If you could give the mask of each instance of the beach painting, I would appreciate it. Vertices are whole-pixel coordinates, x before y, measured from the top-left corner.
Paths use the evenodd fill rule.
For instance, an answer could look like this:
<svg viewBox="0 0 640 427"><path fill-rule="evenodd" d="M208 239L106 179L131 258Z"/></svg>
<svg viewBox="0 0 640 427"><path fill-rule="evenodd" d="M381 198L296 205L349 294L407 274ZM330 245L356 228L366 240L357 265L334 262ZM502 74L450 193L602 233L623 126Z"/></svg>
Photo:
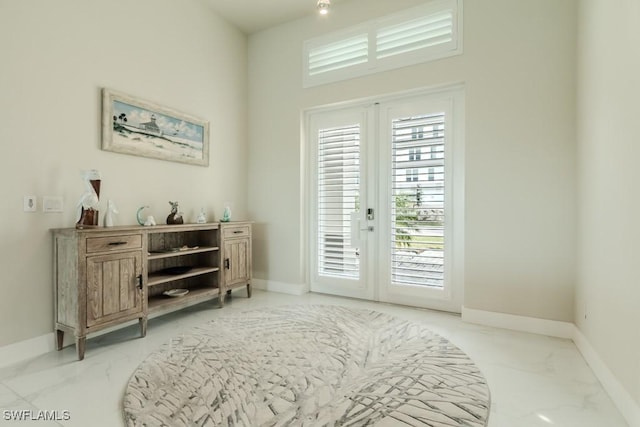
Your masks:
<svg viewBox="0 0 640 427"><path fill-rule="evenodd" d="M204 166L209 166L209 126L208 122L172 109L119 92L103 88L102 140L102 150Z"/></svg>

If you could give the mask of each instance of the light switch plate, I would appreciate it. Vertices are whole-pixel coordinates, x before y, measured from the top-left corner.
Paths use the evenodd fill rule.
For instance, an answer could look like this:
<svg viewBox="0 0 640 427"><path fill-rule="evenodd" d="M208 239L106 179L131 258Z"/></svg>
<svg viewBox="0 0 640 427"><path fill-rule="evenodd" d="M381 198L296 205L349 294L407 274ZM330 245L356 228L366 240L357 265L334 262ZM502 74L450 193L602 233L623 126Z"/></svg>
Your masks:
<svg viewBox="0 0 640 427"><path fill-rule="evenodd" d="M63 212L63 201L62 197L58 196L44 196L43 199L43 212L48 213Z"/></svg>

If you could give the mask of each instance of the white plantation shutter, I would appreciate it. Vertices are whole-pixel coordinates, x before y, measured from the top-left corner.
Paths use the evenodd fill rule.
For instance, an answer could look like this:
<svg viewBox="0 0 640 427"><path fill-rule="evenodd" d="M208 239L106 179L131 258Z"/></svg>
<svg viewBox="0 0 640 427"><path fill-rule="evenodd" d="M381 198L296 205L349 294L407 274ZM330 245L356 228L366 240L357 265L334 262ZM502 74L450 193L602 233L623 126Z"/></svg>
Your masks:
<svg viewBox="0 0 640 427"><path fill-rule="evenodd" d="M451 44L454 40L453 35L453 11L447 10L424 17L408 21L378 30L376 36L376 56L379 59L441 45Z"/></svg>
<svg viewBox="0 0 640 427"><path fill-rule="evenodd" d="M308 75L312 76L368 62L368 36L366 33L349 38L310 49L308 56Z"/></svg>
<svg viewBox="0 0 640 427"><path fill-rule="evenodd" d="M439 113L420 116L399 118L392 121L392 151L391 172L392 176L391 201L392 220L391 225L391 274L393 283L408 285L425 286L440 288L444 286L444 216L445 175L444 171L445 159L445 113ZM407 180L407 175L418 178Z"/></svg>
<svg viewBox="0 0 640 427"><path fill-rule="evenodd" d="M305 59L303 79L304 88L420 63L462 53L461 25L462 21L462 0L432 0L423 5L356 26L343 31L330 34L306 41L303 48L303 54Z"/></svg>
<svg viewBox="0 0 640 427"><path fill-rule="evenodd" d="M360 193L360 124L318 130L318 186L317 190L318 198L317 218L318 228L318 258L317 263L319 275L355 279L359 278L359 261L357 249L350 246L351 236L351 213L359 210Z"/></svg>

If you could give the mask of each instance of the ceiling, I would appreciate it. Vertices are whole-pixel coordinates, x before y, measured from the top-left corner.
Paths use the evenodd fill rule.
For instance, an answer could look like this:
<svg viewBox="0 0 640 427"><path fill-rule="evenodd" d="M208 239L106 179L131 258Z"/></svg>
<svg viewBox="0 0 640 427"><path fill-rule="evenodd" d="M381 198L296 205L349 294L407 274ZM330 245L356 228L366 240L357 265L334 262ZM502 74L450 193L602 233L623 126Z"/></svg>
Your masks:
<svg viewBox="0 0 640 427"><path fill-rule="evenodd" d="M316 4L318 0L206 0L211 7L223 17L246 33L249 34L309 15L317 13ZM344 3L349 0L332 0L332 7L338 4Z"/></svg>

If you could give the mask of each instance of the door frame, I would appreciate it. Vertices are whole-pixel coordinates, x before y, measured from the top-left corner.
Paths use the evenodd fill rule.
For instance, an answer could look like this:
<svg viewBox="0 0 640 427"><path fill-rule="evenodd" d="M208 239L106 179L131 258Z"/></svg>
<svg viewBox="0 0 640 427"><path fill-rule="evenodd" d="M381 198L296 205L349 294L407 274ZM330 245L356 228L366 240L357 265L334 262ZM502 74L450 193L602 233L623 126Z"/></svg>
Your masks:
<svg viewBox="0 0 640 427"><path fill-rule="evenodd" d="M425 97L450 101L453 117L450 129L452 148L451 175L452 187L448 194L451 199L451 212L450 257L445 265L450 276L449 292L438 297L429 298L426 304L415 304L416 296L406 295L399 295L390 299L388 294L382 292L375 269L375 262L370 262L366 270L367 286L372 286L369 300L380 301L459 313L461 312L464 297L465 265L465 137L465 87L462 82L440 86L423 88L364 98L310 108L303 111L301 118L301 159L303 167L301 169L301 206L302 216L300 225L302 229L301 238L303 256L302 260L307 289L311 289L313 273L311 255L311 246L315 230L312 229L315 222L310 215L314 214L312 197L316 180L312 175L313 147L313 139L311 133L311 117L315 114L341 109L360 108L370 108L380 118L376 104L390 103L407 99ZM367 123L367 130L379 141L380 126ZM369 196L373 190L376 204L378 204L379 184L369 182ZM377 231L380 226L380 215L376 215L373 225ZM373 259L380 259L379 249L376 253L372 253ZM380 143L375 145L376 159Z"/></svg>

